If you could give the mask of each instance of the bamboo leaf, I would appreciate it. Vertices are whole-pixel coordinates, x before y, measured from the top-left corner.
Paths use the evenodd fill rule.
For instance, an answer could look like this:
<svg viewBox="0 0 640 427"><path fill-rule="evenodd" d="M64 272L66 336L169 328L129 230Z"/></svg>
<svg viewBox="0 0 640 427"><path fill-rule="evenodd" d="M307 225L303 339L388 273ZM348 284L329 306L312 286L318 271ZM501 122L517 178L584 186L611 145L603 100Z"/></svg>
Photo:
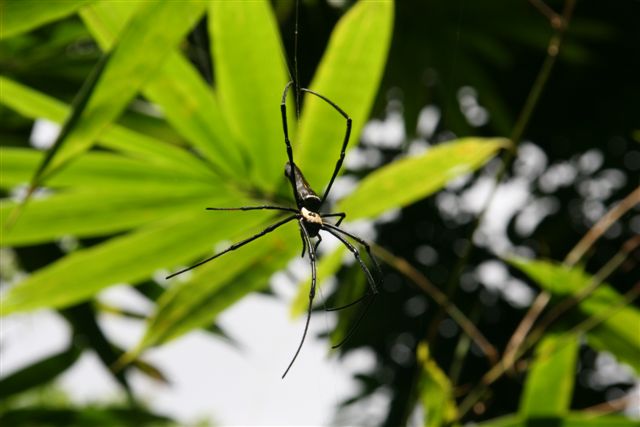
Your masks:
<svg viewBox="0 0 640 427"><path fill-rule="evenodd" d="M169 289L159 300L157 310L150 319L145 335L136 349L127 356L132 357L149 347L164 343L197 328L208 326L218 314L250 292L267 288L270 276L277 270L282 269L297 250L295 246L290 245L291 239L296 237L296 230L293 225L285 226L261 238L238 250L232 251L194 271L192 276L188 281L177 284ZM245 233L245 237L254 233Z"/></svg>
<svg viewBox="0 0 640 427"><path fill-rule="evenodd" d="M428 346L423 342L419 344L417 351L417 356L420 367L420 373L418 387L418 391L420 400L424 409L425 416L424 425L428 427L439 427L443 425L447 425L456 419L457 411L453 394L453 387L447 376L430 356Z"/></svg>
<svg viewBox="0 0 640 427"><path fill-rule="evenodd" d="M638 373L640 373L640 335L635 328L628 325L640 325L640 310L624 302L624 298L607 283L602 283L587 297L577 304L582 318L597 319L599 323L593 328L587 331L587 341L597 349L612 352L619 360L628 364ZM527 260L519 258L512 258L507 261L526 274L543 288L557 297L570 297L576 294L593 282L594 278L578 267L568 267L552 261L542 260Z"/></svg>
<svg viewBox="0 0 640 427"><path fill-rule="evenodd" d="M215 176L209 168L196 157L182 149L115 124L110 124L99 137L101 146L126 153L141 159L148 163L157 163L192 174L196 174L210 179ZM71 108L59 101L35 90L4 77L0 75L0 89L3 95L0 99L0 104L3 104L26 117L34 119L43 118L56 123L62 124L70 112Z"/></svg>
<svg viewBox="0 0 640 427"><path fill-rule="evenodd" d="M18 371L10 374L0 379L0 398L5 399L9 396L25 391L33 387L44 384L52 380L72 366L80 356L82 352L79 347L72 345L70 348L41 360Z"/></svg>
<svg viewBox="0 0 640 427"><path fill-rule="evenodd" d="M33 181L39 181L41 174L50 174L68 161L89 148L106 126L116 119L140 88L161 64L168 50L166 46L175 46L201 14L204 8L200 2L152 2L144 3L120 36L118 45L114 48L94 89L89 91L78 98L81 107L87 96L86 107L75 109L71 119L80 111L76 126L72 127L66 136L58 140L56 146L51 150L56 150L56 155L49 158L41 165L40 172Z"/></svg>
<svg viewBox="0 0 640 427"><path fill-rule="evenodd" d="M53 21L63 18L76 12L78 9L87 4L93 0L49 0L45 2L38 0L5 0L0 3L0 40L5 39L26 32Z"/></svg>
<svg viewBox="0 0 640 427"><path fill-rule="evenodd" d="M520 406L520 412L526 416L533 417L563 415L569 412L576 372L576 366L579 343L578 337L574 335L567 336L554 334L547 334L543 340L538 345L535 359L528 373Z"/></svg>
<svg viewBox="0 0 640 427"><path fill-rule="evenodd" d="M109 188L95 189L73 192L64 192L31 201L24 209L21 220L3 234L3 245L19 246L36 244L54 240L66 235L72 235L76 237L91 237L107 235L145 225L182 211L202 211L204 207L224 203L231 198L228 192L218 188L203 185L195 188L186 187L177 192L168 193L164 191L150 192L146 189L130 188L126 190ZM4 201L0 203L0 226L4 226L9 215L17 203Z"/></svg>
<svg viewBox="0 0 640 427"><path fill-rule="evenodd" d="M333 31L327 48L311 84L311 89L329 98L344 110L353 120L350 148L357 143L361 130L369 116L379 85L385 65L392 32L394 6L393 1L359 1L340 20ZM294 148L294 154L296 161L313 187L320 191L327 184L339 155L345 132L345 119L326 103L314 96L307 94L301 117L297 143Z"/></svg>
<svg viewBox="0 0 640 427"><path fill-rule="evenodd" d="M191 187L197 187L201 188L212 185L207 181L192 175L186 175L182 172L113 154L101 152L91 152L85 154L49 180L47 187L67 187L96 189L101 188L108 188L125 190L130 189L146 189L150 191L166 193L180 190ZM2 147L0 151L0 188L10 189L18 185L27 183L33 174L33 170L41 163L44 153L29 149Z"/></svg>
<svg viewBox="0 0 640 427"><path fill-rule="evenodd" d="M209 29L213 40L212 53L220 103L226 119L237 138L242 141L248 153L251 163L250 173L255 184L268 191L273 191L280 180L286 159L286 154L281 126L280 105L282 91L288 81L284 58L276 21L268 1L261 0L250 2L211 2L209 12Z"/></svg>
<svg viewBox="0 0 640 427"><path fill-rule="evenodd" d="M525 418L519 415L511 415L483 422L477 425L483 427L546 427L550 426L557 427L637 427L637 420L630 419L624 416L614 415L602 415L587 413L573 412L569 414L561 417L556 416L549 417Z"/></svg>
<svg viewBox="0 0 640 427"><path fill-rule="evenodd" d="M246 231L265 221L254 215L239 215L226 217L224 227L219 226L220 217L203 210L183 212L121 237L114 238L102 244L75 252L48 266L39 270L9 290L4 296L2 316L6 316L14 312L32 310L45 307L54 308L61 308L87 299L106 287L118 283L135 283L150 277L157 270L170 266L192 261L209 252L216 242L242 231Z"/></svg>
<svg viewBox="0 0 640 427"><path fill-rule="evenodd" d="M170 124L220 170L237 176L245 167L241 148L234 138L220 111L220 107L211 87L207 85L191 64L178 51L171 51L164 63L143 87L143 93L153 102L159 105ZM81 15L86 25L104 50L109 50L116 41L116 37L129 18L140 5L135 2L98 2L82 9Z"/></svg>
<svg viewBox="0 0 640 427"><path fill-rule="evenodd" d="M339 202L337 210L348 212L350 220L376 216L390 209L406 206L439 190L452 179L474 171L492 157L498 150L507 146L508 141L501 138L486 139L482 138L464 138L435 146L422 155L399 160L368 175L351 195Z"/></svg>

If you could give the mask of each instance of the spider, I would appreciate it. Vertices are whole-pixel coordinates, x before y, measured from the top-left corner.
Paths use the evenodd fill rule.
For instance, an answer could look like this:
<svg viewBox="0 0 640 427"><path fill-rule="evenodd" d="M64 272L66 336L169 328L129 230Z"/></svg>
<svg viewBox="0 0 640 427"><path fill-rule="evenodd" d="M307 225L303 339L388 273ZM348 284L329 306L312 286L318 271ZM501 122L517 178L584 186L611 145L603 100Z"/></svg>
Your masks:
<svg viewBox="0 0 640 427"><path fill-rule="evenodd" d="M369 244L362 239L340 228L340 224L346 218L346 213L319 213L341 168L351 133L352 120L340 107L323 95L306 88L300 88L301 91L314 95L327 103L346 119L346 129L339 157L328 185L322 197L313 190L294 161L292 147L289 139L286 106L287 94L294 81L290 81L285 87L282 95L281 106L282 122L288 160L285 166L285 177L289 180L297 208L268 205L219 208L208 207L207 210L218 211L274 210L287 212L291 214L266 228L262 231L248 238L233 244L224 250L189 267L185 268L166 277L168 279L195 268L243 246L261 237L294 220L298 221L302 243L302 257L308 252L311 269L311 283L306 320L302 337L294 355L282 377L286 376L299 354L306 337L310 321L312 306L316 291L316 251L322 239L320 231L328 232L338 239L355 257L366 277L369 285L367 292L361 297L341 307L327 308L327 312L340 310L362 302L366 303L354 325L341 342L332 347L337 348L348 339L364 316L378 290L374 277L362 258L359 249L346 239L350 238L364 247L379 276L381 275L379 265L371 252ZM327 218L339 218L334 224L327 222ZM318 240L312 245L313 237Z"/></svg>

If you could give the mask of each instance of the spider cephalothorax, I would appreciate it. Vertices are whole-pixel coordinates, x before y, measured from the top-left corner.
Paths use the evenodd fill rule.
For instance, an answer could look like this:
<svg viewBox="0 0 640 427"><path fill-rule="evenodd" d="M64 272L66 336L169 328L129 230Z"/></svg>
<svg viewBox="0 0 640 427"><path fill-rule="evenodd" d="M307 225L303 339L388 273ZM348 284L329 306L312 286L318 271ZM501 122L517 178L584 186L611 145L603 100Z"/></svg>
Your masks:
<svg viewBox="0 0 640 427"><path fill-rule="evenodd" d="M351 118L339 107L329 99L309 89L301 88L300 90L318 97L326 102L346 119L346 130L339 157L330 180L322 197L315 193L294 161L292 149L288 134L288 126L286 114L286 99L289 89L293 83L289 81L284 90L281 101L282 122L288 161L285 165L285 175L289 181L297 208L267 205L230 208L205 208L209 210L238 210L242 211L255 210L273 210L291 213L257 234L234 244L224 250L189 267L169 275L167 279L192 269L251 242L294 220L298 221L302 243L302 254L303 258L307 247L311 268L311 283L306 321L302 338L292 359L282 377L286 375L296 359L304 342L308 329L316 286L316 253L319 243L323 240L319 231L324 231L334 236L351 251L365 274L369 285L368 292L360 298L346 305L327 310L337 310L351 306L363 301L367 303L364 307L359 319L363 316L372 301L371 297L377 293L377 285L371 272L361 257L360 250L346 239L351 239L363 246L379 273L379 267L372 255L368 244L364 240L338 227L347 214L342 212L321 214L321 209L323 205L343 162L347 145L349 141L351 129ZM335 224L329 223L328 218L338 218ZM354 328L346 336L336 347L342 344L350 335ZM312 245L311 238L317 238L316 242Z"/></svg>

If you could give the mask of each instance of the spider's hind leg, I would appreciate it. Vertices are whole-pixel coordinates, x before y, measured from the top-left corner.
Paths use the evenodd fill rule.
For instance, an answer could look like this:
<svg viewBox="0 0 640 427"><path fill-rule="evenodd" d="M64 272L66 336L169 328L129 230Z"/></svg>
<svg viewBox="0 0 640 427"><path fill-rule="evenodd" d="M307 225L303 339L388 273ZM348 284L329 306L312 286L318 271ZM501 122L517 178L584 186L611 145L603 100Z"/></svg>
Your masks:
<svg viewBox="0 0 640 427"><path fill-rule="evenodd" d="M358 249L338 233L341 232L353 238L364 246L370 257L371 254L367 244L361 239L347 233L337 227L324 223L323 229L339 239L352 253L358 262L367 279L369 284L369 288L363 296L352 302L340 307L329 309L326 311L335 311L350 307L364 301L365 304L357 318L354 324L341 341L331 348L338 348L351 337L368 311L378 293L378 288L371 272L362 259ZM379 267L374 259L374 263L379 270Z"/></svg>

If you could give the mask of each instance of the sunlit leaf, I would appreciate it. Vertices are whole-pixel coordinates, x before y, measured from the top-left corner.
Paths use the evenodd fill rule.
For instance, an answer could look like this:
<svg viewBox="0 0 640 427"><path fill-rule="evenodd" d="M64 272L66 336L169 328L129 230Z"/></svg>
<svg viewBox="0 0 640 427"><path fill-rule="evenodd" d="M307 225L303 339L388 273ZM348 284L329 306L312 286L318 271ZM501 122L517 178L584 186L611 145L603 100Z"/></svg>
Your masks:
<svg viewBox="0 0 640 427"><path fill-rule="evenodd" d="M281 177L286 158L280 111L281 94L288 80L284 56L279 36L277 24L269 3L265 0L249 2L227 2L215 1L210 3L209 28L213 40L212 53L219 98L226 120L234 132L244 144L251 160L250 172L256 184L265 190L273 190Z"/></svg>
<svg viewBox="0 0 640 427"><path fill-rule="evenodd" d="M157 163L170 166L174 169L209 177L213 176L212 171L208 168L197 158L184 150L159 140L112 123L99 136L101 146L126 153L144 160L148 163ZM28 87L4 77L0 75L0 89L3 95L0 99L0 104L3 104L24 116L34 119L43 118L56 123L62 124L70 112L70 108L63 103L55 99Z"/></svg>
<svg viewBox="0 0 640 427"><path fill-rule="evenodd" d="M543 416L564 415L569 411L576 374L576 366L579 343L578 337L574 335L567 335L547 334L537 347L535 359L528 372L520 407L520 412L524 415L531 416Z"/></svg>
<svg viewBox="0 0 640 427"><path fill-rule="evenodd" d="M219 169L228 173L238 173L244 171L244 167L241 151L221 113L219 105L211 87L207 85L191 64L176 50L168 54L167 58L156 73L142 87L143 92L150 100L158 105L171 125ZM97 39L101 47L106 50L110 49L116 40L116 36L133 13L140 5L135 2L97 2L82 9L81 16L91 32Z"/></svg>
<svg viewBox="0 0 640 427"><path fill-rule="evenodd" d="M47 174L55 170L72 158L89 148L106 126L116 119L140 88L161 64L168 50L167 46L174 47L200 16L204 7L201 2L152 2L144 3L119 38L119 42L111 54L103 72L78 120L77 124L64 139L60 140L56 154L44 168L43 173Z"/></svg>
<svg viewBox="0 0 640 427"><path fill-rule="evenodd" d="M343 16L332 33L331 38L311 84L311 89L327 97L343 109L353 120L350 148L356 145L362 128L369 116L385 65L392 32L394 4L390 1L359 1ZM306 94L297 141L294 141L294 157L312 186L320 192L328 182L339 155L345 132L345 119L328 104L314 96Z"/></svg>
<svg viewBox="0 0 640 427"><path fill-rule="evenodd" d="M3 233L3 244L15 246L35 244L54 240L67 235L78 237L92 237L106 235L144 225L172 215L177 212L190 210L195 212L230 199L229 193L213 187L203 185L198 188L187 187L175 192L168 193L164 191L151 192L146 189L129 188L126 192L121 189L91 189L90 191L66 192L33 200L25 207L20 220ZM0 226L4 226L5 221L17 204L10 202L0 202Z"/></svg>
<svg viewBox="0 0 640 427"><path fill-rule="evenodd" d="M228 216L224 218L224 227L220 227L220 217L204 210L189 211L171 216L162 222L158 222L121 237L114 238L102 244L72 253L52 264L39 270L9 290L4 297L2 315L44 307L60 308L85 300L104 288L117 283L133 283L149 277L157 270L173 265L189 262L210 252L215 243L240 231L251 229L264 220L255 215L244 215Z"/></svg>
<svg viewBox="0 0 640 427"><path fill-rule="evenodd" d="M557 427L637 427L637 420L630 419L626 417L617 415L603 415L574 412L561 417L548 417L528 418L518 415L511 415L480 423L478 426L485 427L546 427L550 426Z"/></svg>
<svg viewBox="0 0 640 427"><path fill-rule="evenodd" d="M298 248L291 246L291 239L296 237L297 232L294 221L242 248L228 253L193 271L193 275L188 281L177 284L164 294L158 302L158 308L150 320L145 336L139 345L131 355L134 355L146 348L166 342L194 329L208 326L218 314L250 292L266 288L273 273L284 266ZM252 233L245 233L245 237L249 237Z"/></svg>
<svg viewBox="0 0 640 427"><path fill-rule="evenodd" d="M99 152L89 152L73 162L58 174L53 176L47 183L47 187L68 187L97 189L102 188L119 189L125 191L132 188L138 190L146 189L152 191L165 193L175 191L180 191L186 187L197 187L202 188L211 184L198 176L186 175L180 171L147 163L139 160L131 159L109 153ZM10 189L18 185L28 183L34 170L41 161L44 153L29 149L2 147L0 151L0 187Z"/></svg>
<svg viewBox="0 0 640 427"><path fill-rule="evenodd" d="M369 174L351 195L339 202L337 210L347 212L350 220L366 217L373 217L391 209L406 206L439 190L452 179L474 171L495 155L498 150L507 146L509 141L501 138L486 139L482 138L466 138L437 145L421 155L396 161Z"/></svg>
<svg viewBox="0 0 640 427"><path fill-rule="evenodd" d="M48 23L65 17L76 12L81 7L91 2L93 0L49 0L45 1L39 0L3 0L0 4L0 40L14 36L18 34L26 32Z"/></svg>
<svg viewBox="0 0 640 427"><path fill-rule="evenodd" d="M424 410L424 425L428 427L438 427L449 423L455 420L457 411L453 394L453 387L447 376L430 356L428 346L424 342L419 345L417 351L417 356L420 369L418 388L419 398Z"/></svg>
<svg viewBox="0 0 640 427"><path fill-rule="evenodd" d="M621 295L608 284L602 283L587 297L577 304L583 319L598 319L597 326L587 331L588 342L597 349L611 352L621 361L627 363L640 373L640 335L636 329L629 325L640 325L640 310L626 303ZM576 294L593 282L594 278L585 272L579 267L568 267L552 261L540 260L528 260L517 258L512 258L508 261L526 274L544 289L557 297L570 297Z"/></svg>

